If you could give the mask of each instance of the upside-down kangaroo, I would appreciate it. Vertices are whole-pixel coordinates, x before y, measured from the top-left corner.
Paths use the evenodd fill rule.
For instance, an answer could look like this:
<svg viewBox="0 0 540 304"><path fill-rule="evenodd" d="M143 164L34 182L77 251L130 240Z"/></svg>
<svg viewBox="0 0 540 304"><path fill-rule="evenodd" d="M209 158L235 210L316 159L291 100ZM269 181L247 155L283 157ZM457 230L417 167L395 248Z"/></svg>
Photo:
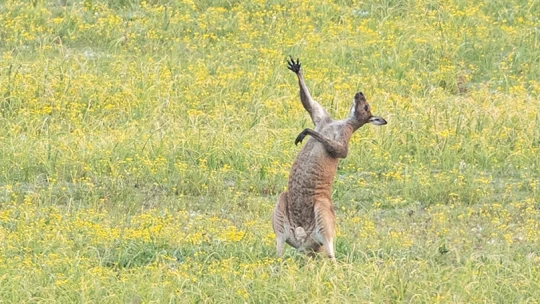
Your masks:
<svg viewBox="0 0 540 304"><path fill-rule="evenodd" d="M300 88L300 98L304 107L310 115L315 126L314 130L305 128L294 141L296 145L308 135L312 135L295 159L290 172L287 191L281 193L273 212L272 223L277 241L277 255L282 256L284 242L304 252L318 252L323 246L326 253L331 259L335 260L333 240L335 233L335 216L331 200L331 189L337 169L339 158L345 158L348 153L348 144L353 133L364 124L369 123L376 125L383 125L387 123L383 118L371 114L369 105L361 92L356 93L354 97L354 103L350 111L349 117L343 120L333 120L322 106L312 98L303 78L299 61L292 59L288 62L288 69L292 70L297 76Z"/></svg>

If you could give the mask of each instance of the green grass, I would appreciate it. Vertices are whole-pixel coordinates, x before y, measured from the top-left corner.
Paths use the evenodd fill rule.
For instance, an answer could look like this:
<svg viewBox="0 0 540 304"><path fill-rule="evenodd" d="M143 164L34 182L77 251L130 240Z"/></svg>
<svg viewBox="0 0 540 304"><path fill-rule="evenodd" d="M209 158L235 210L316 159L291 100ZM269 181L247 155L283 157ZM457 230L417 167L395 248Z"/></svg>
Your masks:
<svg viewBox="0 0 540 304"><path fill-rule="evenodd" d="M308 1L142 1L10 0L0 3L0 139L0 302L255 302L491 302L538 302L540 259L536 250L540 239L539 186L540 107L539 4L533 1L492 1L473 5L464 1L437 2L427 1L335 1L322 4ZM364 92L376 113L390 122L381 128L365 126L353 137L348 158L341 161L332 194L338 219L337 265L322 258L309 259L288 248L284 259L276 259L270 214L278 194L285 189L290 167L299 148L292 143L297 134L312 123L300 104L295 76L285 68L285 58L290 55L300 58L311 94L337 119L346 116L356 90Z"/></svg>

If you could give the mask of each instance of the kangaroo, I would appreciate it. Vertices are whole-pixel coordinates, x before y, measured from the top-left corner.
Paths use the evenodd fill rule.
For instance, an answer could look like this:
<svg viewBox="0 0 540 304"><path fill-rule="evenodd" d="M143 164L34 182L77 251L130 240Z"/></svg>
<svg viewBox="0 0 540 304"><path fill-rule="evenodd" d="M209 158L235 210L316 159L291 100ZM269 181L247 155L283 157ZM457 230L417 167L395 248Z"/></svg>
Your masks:
<svg viewBox="0 0 540 304"><path fill-rule="evenodd" d="M272 215L272 225L276 236L278 257L282 256L284 242L305 253L319 252L323 248L328 257L335 261L334 243L335 227L335 215L331 199L331 191L333 182L337 169L339 158L345 158L348 153L348 144L353 133L364 124L369 123L376 125L383 125L387 123L382 117L372 115L365 97L362 92L357 92L354 97L354 101L349 113L349 117L343 120L333 120L319 103L312 98L303 78L300 61L292 58L287 61L288 68L295 73L298 79L300 90L300 99L305 109L310 115L315 127L314 129L305 128L296 138L295 145L302 142L307 135L311 136L297 156L292 166L289 177L287 190L280 194Z"/></svg>

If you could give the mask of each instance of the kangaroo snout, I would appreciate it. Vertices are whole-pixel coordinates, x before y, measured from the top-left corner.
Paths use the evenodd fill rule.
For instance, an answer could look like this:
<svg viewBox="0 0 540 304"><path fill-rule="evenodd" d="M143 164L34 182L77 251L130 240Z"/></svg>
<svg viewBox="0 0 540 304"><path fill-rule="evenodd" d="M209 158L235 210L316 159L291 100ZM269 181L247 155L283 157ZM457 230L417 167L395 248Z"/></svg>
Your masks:
<svg viewBox="0 0 540 304"><path fill-rule="evenodd" d="M387 121L381 117L377 116L371 116L373 117L369 118L368 122L373 124L376 125L383 125L387 124Z"/></svg>

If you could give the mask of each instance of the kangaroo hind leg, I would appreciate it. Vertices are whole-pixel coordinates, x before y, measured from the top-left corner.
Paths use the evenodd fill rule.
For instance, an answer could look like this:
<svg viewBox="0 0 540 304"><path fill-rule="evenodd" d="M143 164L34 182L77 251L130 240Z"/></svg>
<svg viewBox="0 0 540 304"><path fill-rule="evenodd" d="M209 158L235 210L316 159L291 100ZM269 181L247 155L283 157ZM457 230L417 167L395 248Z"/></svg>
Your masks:
<svg viewBox="0 0 540 304"><path fill-rule="evenodd" d="M330 201L324 201L322 202L317 202L315 205L315 210L316 230L322 244L329 258L335 261L334 243L335 231L335 214L332 205Z"/></svg>
<svg viewBox="0 0 540 304"><path fill-rule="evenodd" d="M276 246L277 256L281 257L283 253L283 244L288 240L289 221L286 215L286 193L284 192L280 194L278 199L272 215L272 224L274 232L276 236Z"/></svg>

